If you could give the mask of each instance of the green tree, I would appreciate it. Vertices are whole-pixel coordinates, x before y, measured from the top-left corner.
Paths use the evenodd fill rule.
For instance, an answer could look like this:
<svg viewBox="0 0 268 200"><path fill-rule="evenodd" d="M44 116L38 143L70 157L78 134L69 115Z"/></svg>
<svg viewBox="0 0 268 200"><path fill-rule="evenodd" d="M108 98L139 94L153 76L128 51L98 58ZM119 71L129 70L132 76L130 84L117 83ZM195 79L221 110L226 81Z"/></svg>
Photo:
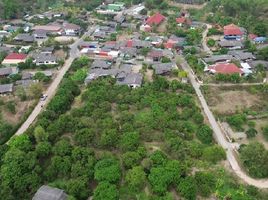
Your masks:
<svg viewBox="0 0 268 200"><path fill-rule="evenodd" d="M253 142L255 143L250 143L250 144L243 147L239 150L240 152L240 157L243 164L246 168L249 174L254 177L259 178L267 178L268 176L268 152L261 143Z"/></svg>
<svg viewBox="0 0 268 200"><path fill-rule="evenodd" d="M182 179L177 188L177 189L179 192L185 199L190 200L195 200L197 195L197 186L194 178L190 176L188 176L184 179Z"/></svg>
<svg viewBox="0 0 268 200"><path fill-rule="evenodd" d="M245 132L247 136L247 138L251 138L255 137L258 133L257 130L251 127Z"/></svg>
<svg viewBox="0 0 268 200"><path fill-rule="evenodd" d="M197 172L195 175L195 180L197 187L198 185L197 189L199 194L204 197L209 197L214 191L216 187L216 179L214 175L214 174L207 172Z"/></svg>
<svg viewBox="0 0 268 200"><path fill-rule="evenodd" d="M94 177L97 181L101 182L102 181L106 181L112 183L116 183L120 180L121 176L121 171L119 163L116 159L112 158L104 158L96 163L95 168Z"/></svg>
<svg viewBox="0 0 268 200"><path fill-rule="evenodd" d="M146 175L142 167L138 166L137 167L133 167L133 168L127 171L126 176L126 181L129 186L129 187L132 191L136 191L136 192L142 189L143 189L144 186L146 181Z"/></svg>
<svg viewBox="0 0 268 200"><path fill-rule="evenodd" d="M213 136L212 138L213 133L212 129L209 126L205 125L201 125L203 126L199 127L196 134L198 139L203 143L205 144L209 144L212 143Z"/></svg>
<svg viewBox="0 0 268 200"><path fill-rule="evenodd" d="M119 199L119 193L116 187L116 185L106 182L101 182L96 188L93 195L93 200L115 200Z"/></svg>
<svg viewBox="0 0 268 200"><path fill-rule="evenodd" d="M48 133L46 133L44 129L43 130L42 126L38 125L40 126L35 127L34 131L34 135L37 142L41 142L49 140L48 139Z"/></svg>
<svg viewBox="0 0 268 200"><path fill-rule="evenodd" d="M121 137L120 144L120 148L124 151L133 151L138 147L139 143L139 134L136 132L126 132L128 133L124 133Z"/></svg>
<svg viewBox="0 0 268 200"><path fill-rule="evenodd" d="M203 153L203 157L204 159L213 163L215 163L221 160L227 159L226 158L226 154L223 148L219 146L215 145L213 146L211 146L204 149Z"/></svg>

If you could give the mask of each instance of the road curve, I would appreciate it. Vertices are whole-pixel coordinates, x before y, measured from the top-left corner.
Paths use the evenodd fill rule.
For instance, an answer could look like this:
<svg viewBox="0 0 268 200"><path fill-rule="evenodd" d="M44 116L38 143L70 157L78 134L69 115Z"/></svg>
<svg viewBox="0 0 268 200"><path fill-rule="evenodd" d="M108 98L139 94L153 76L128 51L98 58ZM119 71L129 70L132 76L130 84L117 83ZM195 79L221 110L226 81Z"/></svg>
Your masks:
<svg viewBox="0 0 268 200"><path fill-rule="evenodd" d="M252 185L258 188L268 188L268 180L266 179L255 179L248 176L241 168L237 159L235 155L235 149L234 149L236 145L233 143L228 142L218 124L214 116L210 110L204 97L200 89L200 85L196 80L194 75L190 67L183 57L181 65L184 71L188 73L190 81L197 95L202 107L204 112L208 119L211 127L212 128L214 133L214 137L217 143L223 147L226 151L227 157L228 162L230 163L231 167L238 177L242 179L246 184Z"/></svg>

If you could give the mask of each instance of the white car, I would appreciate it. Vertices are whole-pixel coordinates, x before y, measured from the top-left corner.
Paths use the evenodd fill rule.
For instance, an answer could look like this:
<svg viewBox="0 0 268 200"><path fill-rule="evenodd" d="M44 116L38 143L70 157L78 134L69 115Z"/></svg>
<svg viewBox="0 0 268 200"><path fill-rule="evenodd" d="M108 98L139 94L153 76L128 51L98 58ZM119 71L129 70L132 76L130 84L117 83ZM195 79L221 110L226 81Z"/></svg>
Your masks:
<svg viewBox="0 0 268 200"><path fill-rule="evenodd" d="M40 97L40 101L45 101L48 96L49 95L44 94Z"/></svg>

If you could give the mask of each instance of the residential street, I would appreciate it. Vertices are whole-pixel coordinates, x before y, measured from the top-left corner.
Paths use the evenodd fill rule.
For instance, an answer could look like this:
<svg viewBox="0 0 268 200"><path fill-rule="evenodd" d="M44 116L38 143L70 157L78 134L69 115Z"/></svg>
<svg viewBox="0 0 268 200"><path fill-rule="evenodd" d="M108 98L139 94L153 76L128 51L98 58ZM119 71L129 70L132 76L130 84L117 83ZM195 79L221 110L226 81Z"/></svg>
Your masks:
<svg viewBox="0 0 268 200"><path fill-rule="evenodd" d="M236 155L234 151L234 147L238 145L237 144L228 142L218 124L214 116L210 110L204 97L200 89L200 85L196 80L194 75L190 67L184 58L181 58L182 62L181 65L183 69L184 70L188 73L190 81L193 86L198 97L204 112L206 115L209 121L210 125L213 130L214 134L214 137L217 143L223 147L226 150L227 158L233 170L237 175L239 177L245 182L248 184L252 185L259 188L268 188L268 180L264 179L262 180L254 179L250 177L242 170L236 157Z"/></svg>
<svg viewBox="0 0 268 200"><path fill-rule="evenodd" d="M19 135L23 134L34 121L43 109L42 106L45 107L50 101L54 96L60 83L63 78L65 74L69 69L73 61L78 55L78 50L77 48L79 44L82 40L82 37L76 41L76 42L71 45L70 46L70 56L65 62L63 66L58 72L56 77L45 92L43 93L49 96L44 100L46 101L39 101L38 103L32 112L27 119L16 132L15 135ZM84 34L88 34L88 32Z"/></svg>

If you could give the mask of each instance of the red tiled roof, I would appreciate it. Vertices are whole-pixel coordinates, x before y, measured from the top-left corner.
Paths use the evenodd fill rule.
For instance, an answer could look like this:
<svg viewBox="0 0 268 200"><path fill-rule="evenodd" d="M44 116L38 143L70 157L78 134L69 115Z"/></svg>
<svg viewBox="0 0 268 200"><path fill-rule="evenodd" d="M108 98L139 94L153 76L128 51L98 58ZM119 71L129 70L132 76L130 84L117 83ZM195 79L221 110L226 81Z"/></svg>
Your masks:
<svg viewBox="0 0 268 200"><path fill-rule="evenodd" d="M146 24L151 25L156 24L154 25L159 25L165 18L166 17L160 14L161 13L157 13L147 19L146 22Z"/></svg>
<svg viewBox="0 0 268 200"><path fill-rule="evenodd" d="M178 17L180 18L176 18L176 22L182 24L186 22L186 18L184 17Z"/></svg>
<svg viewBox="0 0 268 200"><path fill-rule="evenodd" d="M149 53L149 57L155 58L159 58L163 56L163 52L160 50L154 50Z"/></svg>
<svg viewBox="0 0 268 200"><path fill-rule="evenodd" d="M177 42L173 40L169 39L165 44L164 42L164 47L170 49L174 47L174 46Z"/></svg>
<svg viewBox="0 0 268 200"><path fill-rule="evenodd" d="M239 27L233 24L229 24L231 25L224 26L224 35L243 35L243 34Z"/></svg>
<svg viewBox="0 0 268 200"><path fill-rule="evenodd" d="M258 36L254 34L250 34L248 35L249 39L253 40Z"/></svg>
<svg viewBox="0 0 268 200"><path fill-rule="evenodd" d="M23 60L27 58L27 55L25 54L11 53L7 56L6 56L5 60Z"/></svg>
<svg viewBox="0 0 268 200"><path fill-rule="evenodd" d="M215 71L216 73L225 74L232 74L237 73L241 74L242 72L243 71L234 64L232 63L217 63L217 64L209 66L209 69Z"/></svg>
<svg viewBox="0 0 268 200"><path fill-rule="evenodd" d="M132 47L133 45L133 41L132 40L128 40L127 43L127 47Z"/></svg>

